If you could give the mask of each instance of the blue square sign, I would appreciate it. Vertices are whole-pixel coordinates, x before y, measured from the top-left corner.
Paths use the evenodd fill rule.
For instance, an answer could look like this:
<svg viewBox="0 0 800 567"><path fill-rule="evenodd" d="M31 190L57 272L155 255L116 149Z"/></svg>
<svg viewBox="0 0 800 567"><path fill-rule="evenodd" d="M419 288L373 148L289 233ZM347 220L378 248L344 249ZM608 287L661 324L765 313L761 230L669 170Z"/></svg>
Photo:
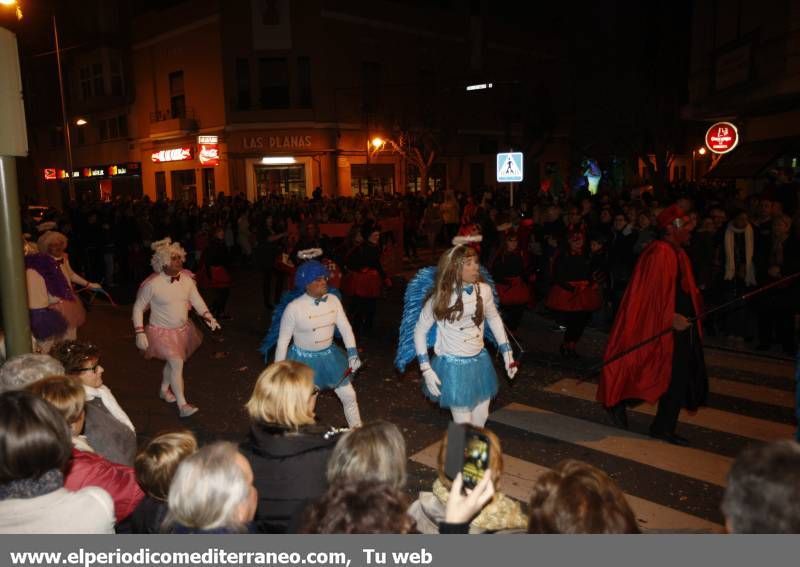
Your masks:
<svg viewBox="0 0 800 567"><path fill-rule="evenodd" d="M497 174L496 176L497 182L522 182L523 178L523 152L507 152L497 154Z"/></svg>

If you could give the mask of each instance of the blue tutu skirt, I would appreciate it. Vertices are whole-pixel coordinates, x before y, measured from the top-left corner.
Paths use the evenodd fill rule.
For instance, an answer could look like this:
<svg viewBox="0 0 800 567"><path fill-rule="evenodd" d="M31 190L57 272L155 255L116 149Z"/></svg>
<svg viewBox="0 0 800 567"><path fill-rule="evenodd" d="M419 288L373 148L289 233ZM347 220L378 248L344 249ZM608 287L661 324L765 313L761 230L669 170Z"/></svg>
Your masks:
<svg viewBox="0 0 800 567"><path fill-rule="evenodd" d="M436 398L429 392L423 379L422 385L423 393L428 399L438 402L442 408L473 408L483 401L494 397L498 391L498 379L491 358L484 348L479 354L471 357L461 357L449 355L436 355L431 361L431 366L441 382L440 388L441 396Z"/></svg>
<svg viewBox="0 0 800 567"><path fill-rule="evenodd" d="M344 386L350 383L350 378L342 379L349 366L346 353L338 345L332 344L326 348L319 351L310 351L298 348L293 344L288 348L287 359L299 362L311 367L314 372L314 384L321 389L329 389Z"/></svg>

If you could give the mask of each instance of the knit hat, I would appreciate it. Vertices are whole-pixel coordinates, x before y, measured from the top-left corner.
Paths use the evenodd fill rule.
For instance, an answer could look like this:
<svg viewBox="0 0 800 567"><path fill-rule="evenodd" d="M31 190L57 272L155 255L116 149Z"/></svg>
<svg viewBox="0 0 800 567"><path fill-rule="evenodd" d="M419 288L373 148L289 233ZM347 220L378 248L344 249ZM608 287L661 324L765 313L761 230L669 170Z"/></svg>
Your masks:
<svg viewBox="0 0 800 567"><path fill-rule="evenodd" d="M309 260L298 267L296 271L294 283L296 288L303 289L315 280L321 277L330 278L330 273L326 267L318 261L314 260Z"/></svg>

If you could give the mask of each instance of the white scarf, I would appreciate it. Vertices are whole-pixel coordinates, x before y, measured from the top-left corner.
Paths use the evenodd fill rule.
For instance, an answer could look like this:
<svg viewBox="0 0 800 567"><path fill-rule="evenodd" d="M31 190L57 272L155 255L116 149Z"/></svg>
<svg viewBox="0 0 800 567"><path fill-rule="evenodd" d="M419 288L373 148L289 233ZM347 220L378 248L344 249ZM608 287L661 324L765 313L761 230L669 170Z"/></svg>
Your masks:
<svg viewBox="0 0 800 567"><path fill-rule="evenodd" d="M87 402L95 398L100 398L104 405L115 418L130 428L135 434L135 428L128 416L118 403L116 399L107 386L103 385L98 388L94 388L84 384L84 388Z"/></svg>
<svg viewBox="0 0 800 567"><path fill-rule="evenodd" d="M734 233L739 234L744 233L745 237L745 257L746 261L745 278L745 284L749 286L756 286L755 270L752 260L754 248L754 239L752 226L749 224L743 229L736 229L731 222L727 227L724 240L725 248L725 272L724 279L727 281L733 280L735 275Z"/></svg>
<svg viewBox="0 0 800 567"><path fill-rule="evenodd" d="M73 436L72 439L73 447L80 451L93 453L95 452L88 442L87 438L83 435L79 435L77 436Z"/></svg>

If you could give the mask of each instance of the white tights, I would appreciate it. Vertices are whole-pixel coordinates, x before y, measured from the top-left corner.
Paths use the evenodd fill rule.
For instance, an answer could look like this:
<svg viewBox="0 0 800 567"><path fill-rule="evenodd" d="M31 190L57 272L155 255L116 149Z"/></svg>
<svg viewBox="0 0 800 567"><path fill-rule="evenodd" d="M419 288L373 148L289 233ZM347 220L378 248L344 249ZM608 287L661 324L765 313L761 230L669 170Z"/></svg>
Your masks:
<svg viewBox="0 0 800 567"><path fill-rule="evenodd" d="M347 384L339 387L334 390L335 393L341 401L348 427L352 428L361 426L361 419L355 391L352 384Z"/></svg>
<svg viewBox="0 0 800 567"><path fill-rule="evenodd" d="M473 408L450 408L454 423L468 423L476 427L484 427L489 415L490 400L488 399L481 402Z"/></svg>
<svg viewBox="0 0 800 567"><path fill-rule="evenodd" d="M178 407L186 405L186 399L184 393L184 385L183 372L184 360L177 358L168 358L164 367L162 375L161 391L166 392L168 388L171 388L174 395L176 395Z"/></svg>

